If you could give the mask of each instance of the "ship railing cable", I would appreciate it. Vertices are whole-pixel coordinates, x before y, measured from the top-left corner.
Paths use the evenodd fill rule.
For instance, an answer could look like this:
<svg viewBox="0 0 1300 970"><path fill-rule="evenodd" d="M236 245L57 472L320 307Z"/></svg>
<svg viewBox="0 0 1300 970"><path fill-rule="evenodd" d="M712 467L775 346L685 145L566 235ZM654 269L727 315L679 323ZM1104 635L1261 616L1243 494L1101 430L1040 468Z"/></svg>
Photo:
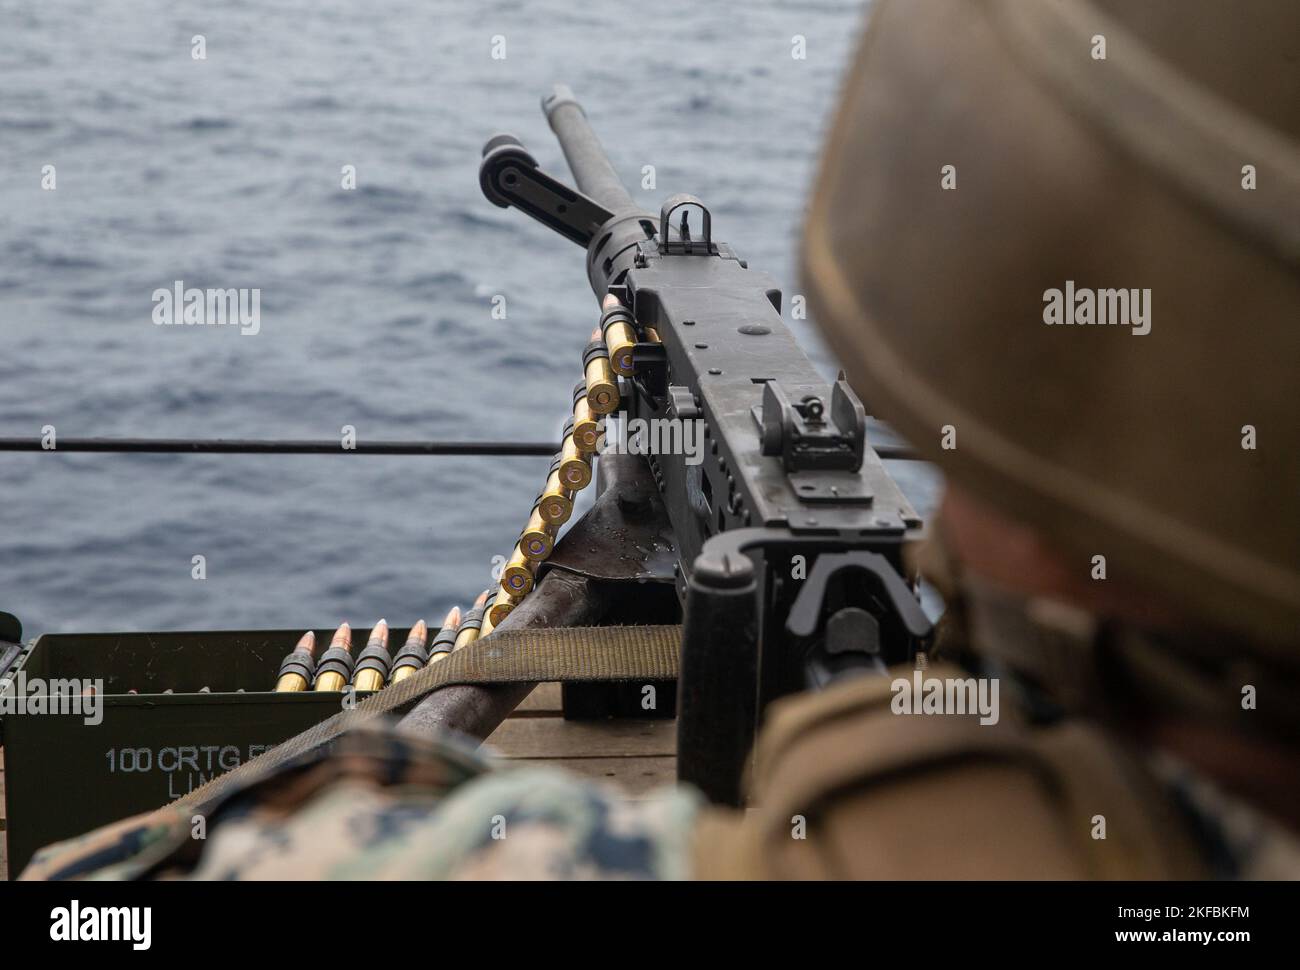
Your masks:
<svg viewBox="0 0 1300 970"><path fill-rule="evenodd" d="M0 451L65 453L73 452L127 453L228 454L329 454L437 456L553 456L559 447L558 443L478 440L358 440L344 444L341 439L271 439L105 438L59 436L54 439L52 447L39 437L0 437Z"/></svg>
<svg viewBox="0 0 1300 970"><path fill-rule="evenodd" d="M39 437L0 437L0 452L94 453L243 454L337 454L344 455L553 457L560 447L559 443L480 440L358 440L346 447L337 439L234 439L57 437L52 448ZM883 460L921 460L909 446L878 444L873 446L877 455Z"/></svg>

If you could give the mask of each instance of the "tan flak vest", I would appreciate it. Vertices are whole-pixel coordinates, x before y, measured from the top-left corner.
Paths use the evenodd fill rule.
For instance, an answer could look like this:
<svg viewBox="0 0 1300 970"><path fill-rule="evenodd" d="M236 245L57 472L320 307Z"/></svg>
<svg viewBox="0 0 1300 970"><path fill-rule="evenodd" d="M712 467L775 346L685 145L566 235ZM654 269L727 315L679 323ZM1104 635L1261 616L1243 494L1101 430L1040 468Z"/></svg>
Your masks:
<svg viewBox="0 0 1300 970"><path fill-rule="evenodd" d="M1209 875L1185 822L1160 784L1132 755L1091 726L1078 722L1042 728L1026 726L1004 710L997 724L981 725L978 715L895 714L889 678L862 677L813 695L801 695L775 705L760 740L751 782L752 806L744 813L709 808L696 829L695 878L706 879L1195 879ZM953 667L935 666L927 677L969 677Z"/></svg>

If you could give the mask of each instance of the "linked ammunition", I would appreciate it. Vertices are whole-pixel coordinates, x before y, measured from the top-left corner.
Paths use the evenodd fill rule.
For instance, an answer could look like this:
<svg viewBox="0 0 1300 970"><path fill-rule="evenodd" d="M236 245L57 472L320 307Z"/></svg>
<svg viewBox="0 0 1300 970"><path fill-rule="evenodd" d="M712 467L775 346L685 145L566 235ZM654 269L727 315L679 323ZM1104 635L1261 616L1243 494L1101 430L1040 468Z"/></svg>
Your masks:
<svg viewBox="0 0 1300 970"><path fill-rule="evenodd" d="M619 404L619 393L609 359L609 353L597 330L583 354L583 363L589 408L596 414L603 415L611 413L617 409Z"/></svg>
<svg viewBox="0 0 1300 970"><path fill-rule="evenodd" d="M460 612L458 608L454 609L449 613L443 626L435 637L430 647L428 664L433 664L443 659L455 649L458 640L461 623Z"/></svg>
<svg viewBox="0 0 1300 970"><path fill-rule="evenodd" d="M608 354L611 368L615 375L630 377L634 374L633 349L637 341L633 317L630 311L620 303L619 298L612 294L607 294L602 302L603 310L600 322L600 328Z"/></svg>
<svg viewBox="0 0 1300 970"><path fill-rule="evenodd" d="M552 463L542 494L538 500L538 509L543 521L558 527L568 520L573 510L573 492L564 485L560 478L560 468L561 458L558 454Z"/></svg>
<svg viewBox="0 0 1300 970"><path fill-rule="evenodd" d="M548 558L553 548L556 535L558 531L558 525L547 522L540 513L538 502L535 502L526 525L519 539L519 549L527 559L538 562Z"/></svg>
<svg viewBox="0 0 1300 970"><path fill-rule="evenodd" d="M537 561L527 558L522 551L521 544L516 544L502 572L502 588L508 590L516 597L522 597L532 590L534 583L534 576L538 565Z"/></svg>
<svg viewBox="0 0 1300 970"><path fill-rule="evenodd" d="M391 667L391 658L388 648L388 640L389 632L386 620L382 619L377 622L371 633L366 646L357 658L354 686L358 691L373 691L381 689L386 683Z"/></svg>
<svg viewBox="0 0 1300 970"><path fill-rule="evenodd" d="M486 612L485 617L492 627L500 624L519 603L523 596L513 596L510 591L503 586L498 592L492 604ZM488 631L480 632L480 636L486 636Z"/></svg>
<svg viewBox="0 0 1300 970"><path fill-rule="evenodd" d="M454 649L460 649L479 638L486 608L486 601L492 590L485 590L477 597L473 606L467 614L462 619L454 645Z"/></svg>
<svg viewBox="0 0 1300 970"><path fill-rule="evenodd" d="M589 455L582 452L578 447L573 437L575 422L571 416L563 426L562 431L559 474L561 482L568 488L574 491L578 491L584 488L590 483L592 475Z"/></svg>
<svg viewBox="0 0 1300 970"><path fill-rule="evenodd" d="M351 680L355 665L355 661L351 654L351 626L345 622L338 629L333 636L329 647L321 657L318 663L314 691L341 691Z"/></svg>
<svg viewBox="0 0 1300 970"><path fill-rule="evenodd" d="M574 386L573 397L573 439L579 450L590 455L597 451L602 430L601 419L592 412L587 400L586 382L580 382Z"/></svg>
<svg viewBox="0 0 1300 970"><path fill-rule="evenodd" d="M293 650L283 660L280 666L275 692L294 692L305 691L310 688L315 672L315 633L307 630L300 639Z"/></svg>
<svg viewBox="0 0 1300 970"><path fill-rule="evenodd" d="M429 655L426 646L427 626L424 620L420 618L411 629L406 641L393 659L391 682L395 684L408 677L423 667L428 661Z"/></svg>

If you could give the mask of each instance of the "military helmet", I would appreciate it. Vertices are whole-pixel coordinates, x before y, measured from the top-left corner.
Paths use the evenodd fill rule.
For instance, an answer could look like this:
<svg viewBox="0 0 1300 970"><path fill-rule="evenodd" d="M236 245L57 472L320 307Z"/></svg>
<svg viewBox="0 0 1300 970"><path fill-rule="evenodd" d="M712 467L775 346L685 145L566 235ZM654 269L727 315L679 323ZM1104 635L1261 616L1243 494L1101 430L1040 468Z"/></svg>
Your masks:
<svg viewBox="0 0 1300 970"><path fill-rule="evenodd" d="M961 487L1046 534L1089 575L1094 556L1106 556L1107 580L1155 590L1214 628L1241 631L1275 658L1294 658L1300 641L1300 39L1300 5L1288 0L1143 0L877 0L833 122L805 231L802 270L811 308L868 407L890 420Z"/></svg>

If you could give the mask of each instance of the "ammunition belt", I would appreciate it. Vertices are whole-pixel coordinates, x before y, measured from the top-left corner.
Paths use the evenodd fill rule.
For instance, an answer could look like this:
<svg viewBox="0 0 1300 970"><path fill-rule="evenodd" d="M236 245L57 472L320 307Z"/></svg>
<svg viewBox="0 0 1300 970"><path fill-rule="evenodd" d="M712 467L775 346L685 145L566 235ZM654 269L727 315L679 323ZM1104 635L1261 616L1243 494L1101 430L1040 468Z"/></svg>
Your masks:
<svg viewBox="0 0 1300 970"><path fill-rule="evenodd" d="M558 682L627 682L669 680L677 677L681 626L675 625L499 629L491 637L477 640L447 655L444 659L364 699L353 709L342 711L178 799L171 805L205 812L226 795L266 777L277 770L333 741L345 732L387 715L405 711L434 690L451 685L495 685Z"/></svg>

